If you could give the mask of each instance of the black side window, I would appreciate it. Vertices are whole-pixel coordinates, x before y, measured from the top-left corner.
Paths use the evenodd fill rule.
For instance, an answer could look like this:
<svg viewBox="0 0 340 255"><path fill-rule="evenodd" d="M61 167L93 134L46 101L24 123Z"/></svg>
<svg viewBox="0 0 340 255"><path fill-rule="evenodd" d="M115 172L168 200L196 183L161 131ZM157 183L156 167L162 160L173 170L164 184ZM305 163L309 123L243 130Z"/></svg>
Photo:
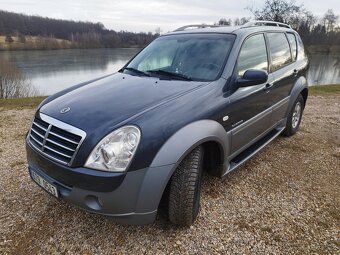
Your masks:
<svg viewBox="0 0 340 255"><path fill-rule="evenodd" d="M268 33L267 35L268 37L269 45L271 56L271 71L275 71L286 65L292 61L290 49L287 39L284 33Z"/></svg>
<svg viewBox="0 0 340 255"><path fill-rule="evenodd" d="M297 57L297 43L295 35L292 33L287 33L287 37L291 48L292 57L293 61L295 61Z"/></svg>
<svg viewBox="0 0 340 255"><path fill-rule="evenodd" d="M268 71L268 62L266 46L264 36L263 34L258 34L253 36L252 36L245 41L240 52L237 63L237 71L238 75L242 76L246 70L251 69L259 69L263 70Z"/></svg>

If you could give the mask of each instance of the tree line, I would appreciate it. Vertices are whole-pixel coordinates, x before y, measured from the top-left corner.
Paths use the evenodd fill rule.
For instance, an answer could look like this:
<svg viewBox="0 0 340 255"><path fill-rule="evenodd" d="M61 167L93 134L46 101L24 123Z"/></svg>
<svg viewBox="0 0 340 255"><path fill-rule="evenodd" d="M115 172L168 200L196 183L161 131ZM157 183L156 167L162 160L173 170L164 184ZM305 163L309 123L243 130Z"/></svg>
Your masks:
<svg viewBox="0 0 340 255"><path fill-rule="evenodd" d="M13 50L17 47L24 49L36 48L41 49L76 48L99 48L104 47L108 48L123 47L143 47L159 35L160 29L154 33L135 33L123 31L117 31L106 29L102 23L96 23L55 19L14 13L0 10L0 35L6 36L5 41ZM328 47L339 46L340 38L340 29L338 25L339 17L332 9L328 10L322 17L318 17L309 11L302 5L298 5L292 0L265 0L263 6L248 6L247 8L253 15L253 17L247 17L237 18L233 20L226 18L222 18L215 24L222 25L233 25L237 26L242 25L252 19L276 21L290 24L292 28L299 32L306 46L315 45L324 45Z"/></svg>
<svg viewBox="0 0 340 255"><path fill-rule="evenodd" d="M255 20L264 20L282 22L291 25L291 27L299 33L305 45L309 46L316 45L339 46L340 42L340 27L338 26L339 16L330 8L323 16L319 17L310 12L304 5L299 5L295 4L295 1L279 0L265 0L263 6L248 6L247 9L252 13ZM215 24L224 25L242 25L250 21L252 17L244 17L242 18L230 19L226 18L222 18Z"/></svg>
<svg viewBox="0 0 340 255"><path fill-rule="evenodd" d="M158 36L158 34L146 33L137 33L122 31L117 32L113 30L106 29L102 23L98 23L64 20L48 18L37 16L32 16L21 14L0 10L0 35L6 36L5 41L9 44L17 42L20 43L33 44L31 46L39 46L38 48L45 48L40 46L47 44L51 46L51 48L94 48L105 47L109 48L120 47L142 47ZM41 37L37 40L26 40L26 37ZM68 41L67 45L64 41ZM61 39L59 41L55 39ZM14 36L16 40L13 39Z"/></svg>

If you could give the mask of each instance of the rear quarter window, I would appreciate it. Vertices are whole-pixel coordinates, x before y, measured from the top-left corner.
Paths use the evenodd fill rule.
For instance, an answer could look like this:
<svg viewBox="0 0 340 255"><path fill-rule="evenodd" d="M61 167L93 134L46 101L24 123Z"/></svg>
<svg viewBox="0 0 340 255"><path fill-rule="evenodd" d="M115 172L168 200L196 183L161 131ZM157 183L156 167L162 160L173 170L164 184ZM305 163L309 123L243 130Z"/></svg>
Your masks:
<svg viewBox="0 0 340 255"><path fill-rule="evenodd" d="M283 33L276 32L274 33L267 33L271 58L271 72L275 71L292 62L290 47L285 34Z"/></svg>
<svg viewBox="0 0 340 255"><path fill-rule="evenodd" d="M306 55L303 43L300 37L301 36L297 36L298 38L297 43L298 41L298 59L305 59L306 57Z"/></svg>
<svg viewBox="0 0 340 255"><path fill-rule="evenodd" d="M287 37L291 48L292 57L293 61L295 61L297 57L297 43L295 35L291 33L287 33Z"/></svg>

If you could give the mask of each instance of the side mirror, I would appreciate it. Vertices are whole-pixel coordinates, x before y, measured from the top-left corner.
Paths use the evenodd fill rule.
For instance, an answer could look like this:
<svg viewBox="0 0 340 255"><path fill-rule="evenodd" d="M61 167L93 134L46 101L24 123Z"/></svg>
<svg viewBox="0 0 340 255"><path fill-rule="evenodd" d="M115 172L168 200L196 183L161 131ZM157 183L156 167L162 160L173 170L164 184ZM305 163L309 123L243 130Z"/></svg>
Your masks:
<svg viewBox="0 0 340 255"><path fill-rule="evenodd" d="M267 82L268 78L268 74L266 71L262 70L257 70L249 69L251 70L247 70L243 75L242 78L237 79L236 84L237 82L238 87L244 87L257 85L262 84Z"/></svg>

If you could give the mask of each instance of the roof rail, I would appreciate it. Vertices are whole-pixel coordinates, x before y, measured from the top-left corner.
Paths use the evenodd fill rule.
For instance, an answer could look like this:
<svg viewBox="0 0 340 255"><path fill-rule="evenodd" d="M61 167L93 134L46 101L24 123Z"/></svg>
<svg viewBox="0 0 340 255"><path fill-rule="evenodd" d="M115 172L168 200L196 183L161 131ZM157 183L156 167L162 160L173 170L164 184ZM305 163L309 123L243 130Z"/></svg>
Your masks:
<svg viewBox="0 0 340 255"><path fill-rule="evenodd" d="M174 30L174 32L183 31L184 31L189 28L200 28L215 27L219 27L219 25L213 25L199 24L195 24L193 25L189 25L183 26Z"/></svg>
<svg viewBox="0 0 340 255"><path fill-rule="evenodd" d="M291 26L287 24L279 22L272 21L260 20L254 20L256 21L251 21L244 24L242 27L260 26L276 26L280 27L291 28Z"/></svg>

